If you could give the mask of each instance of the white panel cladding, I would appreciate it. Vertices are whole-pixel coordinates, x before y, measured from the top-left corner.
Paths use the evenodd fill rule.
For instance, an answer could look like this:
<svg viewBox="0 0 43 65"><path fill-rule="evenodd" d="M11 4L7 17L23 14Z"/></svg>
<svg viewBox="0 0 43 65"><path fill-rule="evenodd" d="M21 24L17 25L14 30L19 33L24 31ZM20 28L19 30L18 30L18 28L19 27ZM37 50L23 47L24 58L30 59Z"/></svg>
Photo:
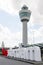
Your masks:
<svg viewBox="0 0 43 65"><path fill-rule="evenodd" d="M41 52L40 47L36 46L34 46L34 60L37 61L41 61Z"/></svg>
<svg viewBox="0 0 43 65"><path fill-rule="evenodd" d="M33 47L29 47L27 48L26 49L26 59L31 60L33 60L32 53Z"/></svg>
<svg viewBox="0 0 43 65"><path fill-rule="evenodd" d="M11 47L8 51L8 56L9 56L13 57L14 55L13 49Z"/></svg>
<svg viewBox="0 0 43 65"><path fill-rule="evenodd" d="M16 58L14 57L18 58L21 58L29 60L40 61L41 61L41 54L40 47L36 46L32 46L34 47L21 48L15 49L9 49L8 52L8 56Z"/></svg>
<svg viewBox="0 0 43 65"><path fill-rule="evenodd" d="M41 52L39 47L37 46L32 46L34 47L30 47L26 48L26 59L31 60L37 61L41 61Z"/></svg>
<svg viewBox="0 0 43 65"><path fill-rule="evenodd" d="M25 54L26 48L21 48L20 51L20 58L26 59L25 58L25 56L26 52Z"/></svg>

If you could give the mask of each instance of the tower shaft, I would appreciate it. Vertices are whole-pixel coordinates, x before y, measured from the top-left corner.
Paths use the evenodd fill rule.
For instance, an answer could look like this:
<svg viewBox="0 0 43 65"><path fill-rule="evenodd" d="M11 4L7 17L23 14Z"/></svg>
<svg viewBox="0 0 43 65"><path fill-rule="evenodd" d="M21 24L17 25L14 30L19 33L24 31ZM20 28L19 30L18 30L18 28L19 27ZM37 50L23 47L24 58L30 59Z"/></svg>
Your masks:
<svg viewBox="0 0 43 65"><path fill-rule="evenodd" d="M25 21L21 24L23 24L23 45L27 45L27 38L28 40L27 35L27 22Z"/></svg>

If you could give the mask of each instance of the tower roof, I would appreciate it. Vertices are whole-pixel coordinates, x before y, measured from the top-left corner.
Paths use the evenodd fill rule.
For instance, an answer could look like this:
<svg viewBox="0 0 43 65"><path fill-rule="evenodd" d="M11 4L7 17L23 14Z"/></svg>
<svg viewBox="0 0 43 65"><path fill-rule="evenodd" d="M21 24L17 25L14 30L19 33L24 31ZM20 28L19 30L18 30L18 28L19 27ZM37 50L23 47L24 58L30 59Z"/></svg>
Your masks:
<svg viewBox="0 0 43 65"><path fill-rule="evenodd" d="M25 4L22 8L22 9L26 9L27 11L28 8Z"/></svg>

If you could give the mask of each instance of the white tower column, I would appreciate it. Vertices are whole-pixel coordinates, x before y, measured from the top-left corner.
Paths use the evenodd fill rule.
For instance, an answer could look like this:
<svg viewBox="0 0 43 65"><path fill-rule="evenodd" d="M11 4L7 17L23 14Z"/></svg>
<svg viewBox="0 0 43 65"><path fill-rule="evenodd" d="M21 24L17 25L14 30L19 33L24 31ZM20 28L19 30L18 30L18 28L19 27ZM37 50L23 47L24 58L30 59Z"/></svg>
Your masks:
<svg viewBox="0 0 43 65"><path fill-rule="evenodd" d="M23 32L22 30L23 34L23 44L25 44L26 45L28 41L26 40L28 39L27 36L27 22L25 21L21 23L23 23Z"/></svg>

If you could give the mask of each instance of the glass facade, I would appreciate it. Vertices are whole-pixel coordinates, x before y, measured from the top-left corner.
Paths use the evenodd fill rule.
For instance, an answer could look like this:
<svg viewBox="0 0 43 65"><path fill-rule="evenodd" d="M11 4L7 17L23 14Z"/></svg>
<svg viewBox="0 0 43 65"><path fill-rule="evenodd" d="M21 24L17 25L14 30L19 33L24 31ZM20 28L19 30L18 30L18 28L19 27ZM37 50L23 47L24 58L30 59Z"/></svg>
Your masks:
<svg viewBox="0 0 43 65"><path fill-rule="evenodd" d="M32 13L25 12L21 12L20 15L20 17L25 17L23 16L30 17L30 14Z"/></svg>

